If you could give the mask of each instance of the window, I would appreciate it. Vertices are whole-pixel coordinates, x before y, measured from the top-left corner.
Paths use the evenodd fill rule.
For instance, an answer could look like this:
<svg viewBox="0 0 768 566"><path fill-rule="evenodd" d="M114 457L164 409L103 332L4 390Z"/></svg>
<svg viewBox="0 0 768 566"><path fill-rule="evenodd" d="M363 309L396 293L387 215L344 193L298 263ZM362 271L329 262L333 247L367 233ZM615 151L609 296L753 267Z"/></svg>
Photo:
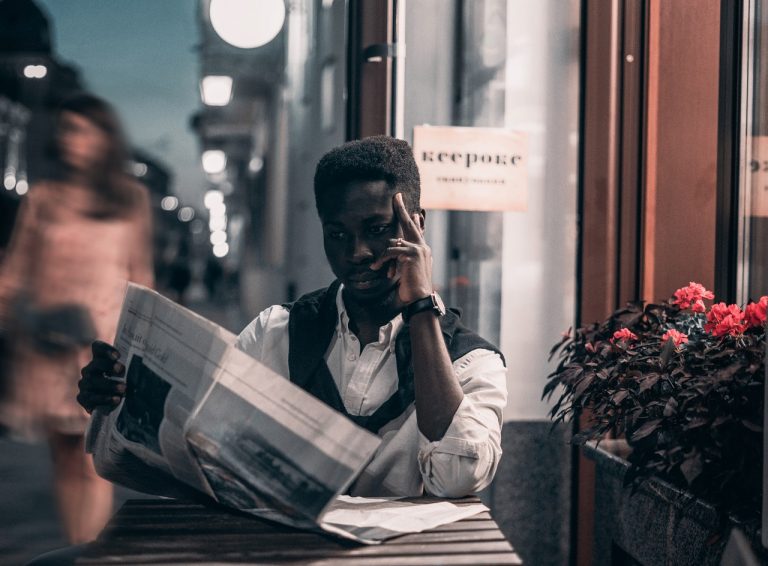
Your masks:
<svg viewBox="0 0 768 566"><path fill-rule="evenodd" d="M744 65L745 75L745 97L742 114L745 122L745 133L743 145L741 200L739 213L741 218L741 233L739 271L737 278L740 303L768 294L768 1L758 0L753 3L744 3L753 10L746 15L751 25L747 25L746 48Z"/></svg>

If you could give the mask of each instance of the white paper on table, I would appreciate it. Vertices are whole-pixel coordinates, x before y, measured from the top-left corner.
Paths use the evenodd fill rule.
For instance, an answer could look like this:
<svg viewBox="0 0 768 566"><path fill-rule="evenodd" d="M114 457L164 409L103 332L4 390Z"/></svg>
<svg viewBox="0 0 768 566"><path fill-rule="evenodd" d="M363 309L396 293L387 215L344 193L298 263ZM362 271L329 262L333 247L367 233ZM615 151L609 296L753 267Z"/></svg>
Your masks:
<svg viewBox="0 0 768 566"><path fill-rule="evenodd" d="M398 498L367 498L342 495L337 497L322 517L321 526L324 530L369 544L374 544L393 537L409 533L417 533L471 517L489 510L483 503L459 505L446 501L428 502L411 501Z"/></svg>

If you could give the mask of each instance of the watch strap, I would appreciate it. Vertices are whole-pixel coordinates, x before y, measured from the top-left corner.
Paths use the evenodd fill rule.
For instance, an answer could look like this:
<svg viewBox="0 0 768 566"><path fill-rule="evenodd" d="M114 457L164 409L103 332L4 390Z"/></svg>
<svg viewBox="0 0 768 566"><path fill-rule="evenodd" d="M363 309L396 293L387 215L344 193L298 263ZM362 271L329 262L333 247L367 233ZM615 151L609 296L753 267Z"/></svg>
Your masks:
<svg viewBox="0 0 768 566"><path fill-rule="evenodd" d="M407 305L402 312L404 321L409 321L412 316L418 313L429 310L436 310L435 301L433 295L430 295L426 297L415 301Z"/></svg>

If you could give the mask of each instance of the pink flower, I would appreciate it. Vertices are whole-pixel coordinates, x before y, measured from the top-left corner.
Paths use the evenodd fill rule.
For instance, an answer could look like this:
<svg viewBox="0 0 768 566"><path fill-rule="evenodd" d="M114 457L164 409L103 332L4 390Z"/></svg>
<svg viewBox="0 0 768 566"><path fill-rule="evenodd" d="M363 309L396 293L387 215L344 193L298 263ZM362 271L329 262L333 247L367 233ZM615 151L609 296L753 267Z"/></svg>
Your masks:
<svg viewBox="0 0 768 566"><path fill-rule="evenodd" d="M668 340L672 339L675 347L679 347L683 344L688 342L688 336L685 334L674 329L669 329L662 337L662 345L666 343Z"/></svg>
<svg viewBox="0 0 768 566"><path fill-rule="evenodd" d="M676 290L673 297L672 303L678 306L681 310L690 309L696 312L705 312L705 306L702 299L714 299L714 294L706 289L701 284L694 282L690 282L688 286Z"/></svg>
<svg viewBox="0 0 768 566"><path fill-rule="evenodd" d="M717 337L728 335L737 336L743 333L747 328L747 324L745 320L745 313L735 304L727 305L722 302L712 306L711 310L706 314L707 322L704 329Z"/></svg>
<svg viewBox="0 0 768 566"><path fill-rule="evenodd" d="M633 332L626 328L622 328L614 333L612 338L610 340L611 343L615 343L617 341L621 341L628 342L633 341L638 339L637 335L633 333Z"/></svg>
<svg viewBox="0 0 768 566"><path fill-rule="evenodd" d="M750 327L758 327L763 325L766 321L768 306L768 296L762 296L757 303L751 303L747 305L744 311L745 317Z"/></svg>

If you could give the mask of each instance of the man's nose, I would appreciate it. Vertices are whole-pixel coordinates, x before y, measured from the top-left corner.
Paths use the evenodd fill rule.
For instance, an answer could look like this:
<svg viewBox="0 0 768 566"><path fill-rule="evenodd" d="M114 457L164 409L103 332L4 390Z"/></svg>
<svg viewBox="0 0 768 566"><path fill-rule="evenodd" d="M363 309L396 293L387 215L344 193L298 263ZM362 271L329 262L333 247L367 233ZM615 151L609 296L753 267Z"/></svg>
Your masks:
<svg viewBox="0 0 768 566"><path fill-rule="evenodd" d="M353 238L350 242L350 247L349 251L350 259L353 263L360 263L374 260L374 253L367 241L363 238Z"/></svg>

